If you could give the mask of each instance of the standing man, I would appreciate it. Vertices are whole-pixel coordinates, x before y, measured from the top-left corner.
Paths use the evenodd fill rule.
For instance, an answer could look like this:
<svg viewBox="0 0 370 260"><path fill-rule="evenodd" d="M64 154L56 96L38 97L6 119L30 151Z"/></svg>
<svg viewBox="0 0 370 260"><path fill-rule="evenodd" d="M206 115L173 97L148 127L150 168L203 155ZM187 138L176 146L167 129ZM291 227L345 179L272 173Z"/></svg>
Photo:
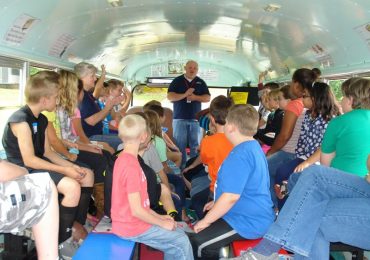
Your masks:
<svg viewBox="0 0 370 260"><path fill-rule="evenodd" d="M182 169L186 162L186 147L188 143L190 147L190 157L193 157L197 155L197 148L199 144L199 136L200 128L195 116L201 109L201 102L210 102L210 94L207 85L202 79L197 76L198 70L198 63L190 59L185 66L185 74L178 77L173 80L169 87L167 95L168 100L174 103L173 112L173 120L174 138L182 154Z"/></svg>

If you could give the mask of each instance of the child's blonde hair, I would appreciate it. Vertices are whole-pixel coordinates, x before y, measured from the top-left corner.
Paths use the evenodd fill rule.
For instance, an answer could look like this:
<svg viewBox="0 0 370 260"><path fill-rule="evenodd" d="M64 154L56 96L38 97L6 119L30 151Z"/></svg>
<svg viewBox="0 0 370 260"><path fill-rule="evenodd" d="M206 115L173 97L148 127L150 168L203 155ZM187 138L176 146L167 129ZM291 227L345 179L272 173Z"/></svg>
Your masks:
<svg viewBox="0 0 370 260"><path fill-rule="evenodd" d="M240 104L238 105L234 105L230 110L226 118L227 124L232 124L236 126L241 134L247 136L252 136L256 134L258 126L259 119L259 115L255 108L251 105L247 104Z"/></svg>
<svg viewBox="0 0 370 260"><path fill-rule="evenodd" d="M280 90L281 89L274 89L272 90L267 94L269 99L271 99L277 101L278 101Z"/></svg>
<svg viewBox="0 0 370 260"><path fill-rule="evenodd" d="M63 108L68 114L69 116L73 116L76 108L77 107L78 97L78 78L76 74L65 70L62 70L59 72L60 76L60 81L59 98L59 102L58 106Z"/></svg>
<svg viewBox="0 0 370 260"><path fill-rule="evenodd" d="M119 132L119 137L125 142L138 139L141 135L147 131L147 124L145 120L142 116L134 114L129 114L131 115L127 115L121 119L118 130Z"/></svg>
<svg viewBox="0 0 370 260"><path fill-rule="evenodd" d="M146 110L148 111L144 111L144 115L145 114L148 121L147 121L152 134L158 136L158 137L162 137L162 132L159 115L154 111L150 110Z"/></svg>
<svg viewBox="0 0 370 260"><path fill-rule="evenodd" d="M35 74L28 79L25 89L26 102L30 104L37 104L42 97L49 97L53 95L58 92L59 84L59 78L60 78L59 74L53 71L40 71Z"/></svg>

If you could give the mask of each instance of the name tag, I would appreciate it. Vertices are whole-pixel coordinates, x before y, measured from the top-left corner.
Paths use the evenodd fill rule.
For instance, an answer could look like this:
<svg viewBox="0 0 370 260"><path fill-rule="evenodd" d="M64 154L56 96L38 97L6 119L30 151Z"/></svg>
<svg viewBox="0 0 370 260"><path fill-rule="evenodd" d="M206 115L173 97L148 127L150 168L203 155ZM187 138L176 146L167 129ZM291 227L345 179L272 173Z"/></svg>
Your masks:
<svg viewBox="0 0 370 260"><path fill-rule="evenodd" d="M38 123L35 122L33 123L32 124L33 133L36 134L37 133Z"/></svg>

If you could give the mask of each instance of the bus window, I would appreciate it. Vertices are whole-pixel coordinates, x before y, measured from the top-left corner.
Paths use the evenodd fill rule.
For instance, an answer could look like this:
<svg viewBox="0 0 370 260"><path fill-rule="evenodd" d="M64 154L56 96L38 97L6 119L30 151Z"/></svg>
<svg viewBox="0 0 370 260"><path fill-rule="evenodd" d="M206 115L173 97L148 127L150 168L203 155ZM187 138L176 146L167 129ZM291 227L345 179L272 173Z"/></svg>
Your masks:
<svg viewBox="0 0 370 260"><path fill-rule="evenodd" d="M6 123L9 116L23 104L23 91L21 91L22 71L23 71L17 64L13 64L10 62L1 62L2 60L0 58L0 116L3 120L0 121L0 131L2 134ZM3 150L2 145L0 142L0 150Z"/></svg>
<svg viewBox="0 0 370 260"><path fill-rule="evenodd" d="M209 91L211 95L211 100L209 102L205 103L201 103L203 109L209 108L211 101L216 97L220 95L228 96L228 92L229 88L225 87L209 87Z"/></svg>
<svg viewBox="0 0 370 260"><path fill-rule="evenodd" d="M328 83L333 92L334 96L336 97L337 101L341 101L342 97L342 95L341 86L344 81L344 79L339 79L341 80L330 80Z"/></svg>
<svg viewBox="0 0 370 260"><path fill-rule="evenodd" d="M18 106L21 104L20 96L19 77L20 73L20 69L7 67L0 67L0 105L1 109L3 109L7 107L11 107Z"/></svg>
<svg viewBox="0 0 370 260"><path fill-rule="evenodd" d="M138 85L133 88L132 92L133 100L132 105L135 106L143 106L148 102L152 100L156 100L160 102L161 102L162 106L171 108L172 107L171 102L168 101L166 97L167 95L167 87L153 87L145 85Z"/></svg>
<svg viewBox="0 0 370 260"><path fill-rule="evenodd" d="M35 66L30 65L29 71L29 75L31 76L35 74L40 71L48 70L52 70L51 68L47 68Z"/></svg>

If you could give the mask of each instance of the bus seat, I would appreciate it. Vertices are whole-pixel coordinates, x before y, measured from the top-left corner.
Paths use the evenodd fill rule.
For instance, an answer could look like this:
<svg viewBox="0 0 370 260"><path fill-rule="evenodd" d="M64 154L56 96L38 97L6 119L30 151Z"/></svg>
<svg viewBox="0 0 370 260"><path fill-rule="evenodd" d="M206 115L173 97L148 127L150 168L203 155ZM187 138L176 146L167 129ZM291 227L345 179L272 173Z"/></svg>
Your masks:
<svg viewBox="0 0 370 260"><path fill-rule="evenodd" d="M22 232L22 235L8 233L0 233L0 241L3 240L3 251L0 250L0 259L4 260L23 259L36 259L36 249L33 242L31 238L32 232L26 228L26 232ZM22 236L26 233L27 236Z"/></svg>
<svg viewBox="0 0 370 260"><path fill-rule="evenodd" d="M334 251L349 252L352 254L352 259L355 260L360 260L364 259L364 249L359 248L354 246L352 246L338 242L334 243L331 243L330 246L330 251Z"/></svg>
<svg viewBox="0 0 370 260"><path fill-rule="evenodd" d="M122 260L127 259L127 260L132 259L135 249L135 242L130 241L120 238L114 234L102 233L89 233L87 237L82 244L73 258L73 260L96 259L100 259L113 260L118 259Z"/></svg>

